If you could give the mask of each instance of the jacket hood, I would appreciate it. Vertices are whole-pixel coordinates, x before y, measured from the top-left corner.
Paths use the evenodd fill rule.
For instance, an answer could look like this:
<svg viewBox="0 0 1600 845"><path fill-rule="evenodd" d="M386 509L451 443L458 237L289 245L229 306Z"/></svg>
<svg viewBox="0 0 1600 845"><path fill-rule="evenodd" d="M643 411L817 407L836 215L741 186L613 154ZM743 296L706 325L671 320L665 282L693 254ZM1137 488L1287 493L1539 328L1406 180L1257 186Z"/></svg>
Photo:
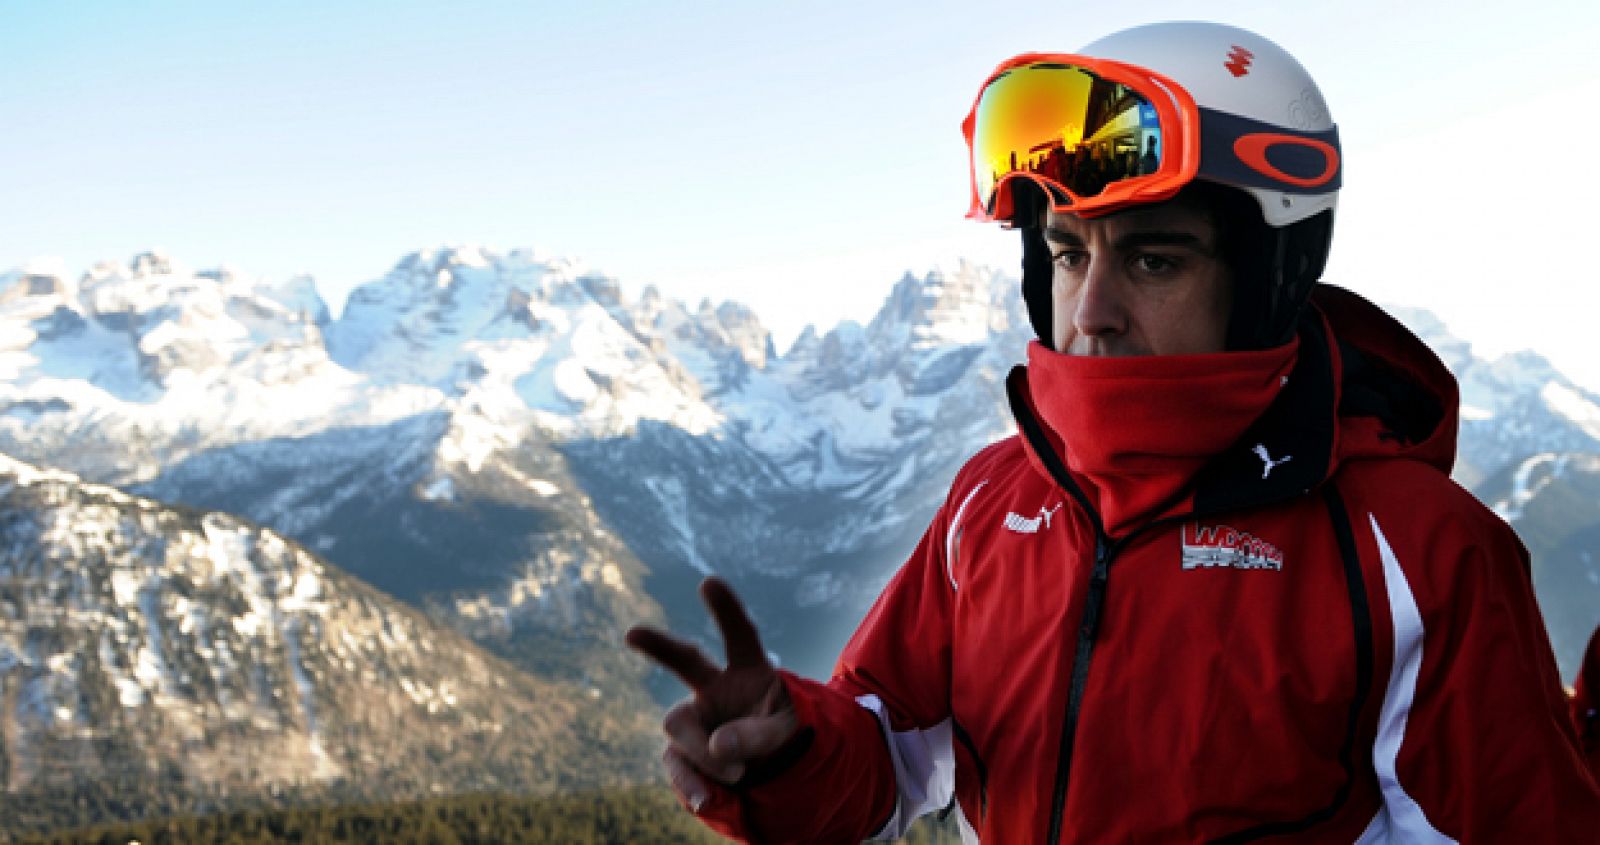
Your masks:
<svg viewBox="0 0 1600 845"><path fill-rule="evenodd" d="M1342 461L1373 457L1401 457L1426 462L1448 476L1455 462L1459 420L1459 387L1454 376L1432 350L1393 317L1355 293L1330 285L1317 285L1311 303L1323 315L1337 343L1335 352L1340 376L1339 431L1336 459Z"/></svg>
<svg viewBox="0 0 1600 845"><path fill-rule="evenodd" d="M1150 390L1152 373L1182 377L1195 362L1210 363L1218 372L1191 376L1222 386L1233 368L1257 380L1263 365L1274 366L1259 353L1232 353L1085 365L1114 374L1127 367L1144 377L1124 380L1118 400L1128 408L1120 415L1074 413L1074 403L1105 402L1106 386L1085 390L1085 379L1061 376L1083 366L1051 361L1030 348L1031 368L1014 370L1007 386L1021 435L1035 468L1080 498L1103 520L1102 530L1115 538L1154 520L1255 507L1306 493L1328 480L1343 462L1372 458L1405 458L1426 461L1447 475L1454 461L1458 397L1455 379L1433 353L1403 325L1353 292L1318 284L1301 324L1291 370L1279 389L1255 392L1254 407L1237 403L1210 408L1168 391ZM1226 410L1238 420L1229 439L1200 444L1203 454L1183 453L1184 461L1164 460L1162 473L1126 457L1152 442L1137 427L1119 423L1142 404L1158 410L1151 419L1167 418L1159 446L1165 456L1179 455L1187 437L1215 437L1217 425L1199 425L1175 401L1204 415ZM1126 439L1133 433L1132 449L1090 441ZM1084 461L1085 452L1113 456L1115 461Z"/></svg>

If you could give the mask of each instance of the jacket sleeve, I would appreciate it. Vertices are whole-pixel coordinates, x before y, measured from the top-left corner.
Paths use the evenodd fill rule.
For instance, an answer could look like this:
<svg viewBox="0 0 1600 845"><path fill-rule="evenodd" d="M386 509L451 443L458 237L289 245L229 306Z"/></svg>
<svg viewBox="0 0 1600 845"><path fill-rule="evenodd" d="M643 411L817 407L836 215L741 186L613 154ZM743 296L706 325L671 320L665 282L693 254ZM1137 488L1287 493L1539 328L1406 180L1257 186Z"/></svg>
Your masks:
<svg viewBox="0 0 1600 845"><path fill-rule="evenodd" d="M731 789L717 789L698 813L704 822L730 838L753 843L851 842L899 836L918 815L948 806L954 794L954 756L949 712L950 630L954 592L946 565L950 507L948 501L930 526L910 559L889 582L841 654L830 681L824 684L783 673L800 724L795 750L775 774L754 773Z"/></svg>
<svg viewBox="0 0 1600 845"><path fill-rule="evenodd" d="M1508 526L1464 494L1455 518L1437 521L1367 514L1384 575L1377 598L1386 605L1393 637L1389 676L1377 682L1383 695L1372 759L1385 805L1362 841L1437 842L1460 841L1595 842L1600 828L1600 792L1581 758L1551 647L1533 592L1527 551Z"/></svg>

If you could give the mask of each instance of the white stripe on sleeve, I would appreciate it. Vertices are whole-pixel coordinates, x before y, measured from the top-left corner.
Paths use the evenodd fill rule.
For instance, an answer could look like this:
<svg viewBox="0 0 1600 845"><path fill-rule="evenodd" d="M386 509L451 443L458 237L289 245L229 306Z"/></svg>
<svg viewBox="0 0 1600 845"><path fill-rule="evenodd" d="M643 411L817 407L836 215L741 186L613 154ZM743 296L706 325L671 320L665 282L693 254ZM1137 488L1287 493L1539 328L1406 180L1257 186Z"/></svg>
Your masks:
<svg viewBox="0 0 1600 845"><path fill-rule="evenodd" d="M952 740L952 724L949 718L930 728L896 731L892 729L882 701L875 694L857 697L856 702L876 716L884 733L892 760L896 779L896 805L894 813L886 824L872 839L892 839L902 836L913 821L920 816L948 806L955 792L955 761Z"/></svg>
<svg viewBox="0 0 1600 845"><path fill-rule="evenodd" d="M945 563L947 570L947 574L953 590L959 589L953 571L961 527L961 520L968 506L976 495L987 483L987 478L974 487L963 500L952 520L946 536L945 551Z"/></svg>
<svg viewBox="0 0 1600 845"><path fill-rule="evenodd" d="M1374 515L1368 515L1380 553L1394 631L1394 651L1392 668L1380 712L1378 732L1373 751L1374 763L1382 794L1385 809L1378 815L1386 817L1388 843L1455 843L1431 825L1421 807L1406 791L1398 777L1397 760L1403 743L1423 655L1424 628L1418 608L1404 573Z"/></svg>

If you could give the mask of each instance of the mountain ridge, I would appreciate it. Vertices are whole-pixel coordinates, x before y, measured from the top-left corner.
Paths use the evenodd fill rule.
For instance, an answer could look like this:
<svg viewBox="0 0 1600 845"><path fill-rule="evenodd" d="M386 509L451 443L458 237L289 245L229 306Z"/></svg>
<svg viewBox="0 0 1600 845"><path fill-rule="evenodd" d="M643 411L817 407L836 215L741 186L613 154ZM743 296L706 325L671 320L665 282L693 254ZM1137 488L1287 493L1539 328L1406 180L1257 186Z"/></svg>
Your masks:
<svg viewBox="0 0 1600 845"><path fill-rule="evenodd" d="M377 584L481 633L466 608L481 608L560 638L559 627L509 611L528 595L528 573L613 566L642 582L674 623L712 639L688 584L710 571L732 578L770 620L775 648L816 672L921 532L964 458L1011 430L1002 381L1032 335L1013 277L967 263L900 277L871 321L807 330L780 356L758 314L735 302L690 306L649 288L630 298L615 280L575 262L531 251L458 247L415 251L353 293L338 318L329 317L312 281L269 284L234 271L191 273L164 256L138 255L124 267L102 264L78 282L35 272L0 274L0 364L13 376L0 389L0 449L174 501L228 508L299 538ZM1600 451L1600 401L1530 352L1484 361L1427 312L1395 308L1462 378L1464 407L1457 477L1474 490L1535 455ZM585 587L550 618L589 619L598 638L616 603ZM135 391L128 371L108 370L101 390L83 359L122 361L142 363ZM558 566L535 547L581 550ZM427 532L460 537L458 549L431 542ZM96 296L70 300L87 285ZM496 545L491 534L522 539Z"/></svg>

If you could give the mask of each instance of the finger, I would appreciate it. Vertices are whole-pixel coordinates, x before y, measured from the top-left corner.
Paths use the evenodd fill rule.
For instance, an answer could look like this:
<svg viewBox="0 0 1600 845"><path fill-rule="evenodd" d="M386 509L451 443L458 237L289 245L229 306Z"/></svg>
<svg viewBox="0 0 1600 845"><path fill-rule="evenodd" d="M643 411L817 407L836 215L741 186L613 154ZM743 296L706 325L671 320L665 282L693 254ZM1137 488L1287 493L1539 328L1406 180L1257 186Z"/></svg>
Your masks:
<svg viewBox="0 0 1600 845"><path fill-rule="evenodd" d="M792 710L772 715L747 717L730 721L717 728L710 736L709 745L711 756L720 768L734 762L745 763L777 753L794 735L798 726Z"/></svg>
<svg viewBox="0 0 1600 845"><path fill-rule="evenodd" d="M629 646L677 675L690 689L698 691L707 687L722 671L694 644L649 627L637 626L626 632L625 641Z"/></svg>
<svg viewBox="0 0 1600 845"><path fill-rule="evenodd" d="M663 764L674 792L691 812L698 813L705 803L709 795L709 786L705 780L688 761L669 747L663 755Z"/></svg>
<svg viewBox="0 0 1600 845"><path fill-rule="evenodd" d="M703 600L712 614L723 636L729 667L769 666L757 631L746 612L741 602L728 585L718 577L708 577L701 583L700 592Z"/></svg>
<svg viewBox="0 0 1600 845"><path fill-rule="evenodd" d="M724 783L735 783L743 774L743 762L718 760L711 755L709 738L703 715L693 698L675 705L663 720L663 728L669 739L669 746L701 773Z"/></svg>
<svg viewBox="0 0 1600 845"><path fill-rule="evenodd" d="M692 698L679 703L670 709L663 719L662 726L669 740L670 747L698 770L720 778L726 765L713 759L710 750L708 733L701 715Z"/></svg>

